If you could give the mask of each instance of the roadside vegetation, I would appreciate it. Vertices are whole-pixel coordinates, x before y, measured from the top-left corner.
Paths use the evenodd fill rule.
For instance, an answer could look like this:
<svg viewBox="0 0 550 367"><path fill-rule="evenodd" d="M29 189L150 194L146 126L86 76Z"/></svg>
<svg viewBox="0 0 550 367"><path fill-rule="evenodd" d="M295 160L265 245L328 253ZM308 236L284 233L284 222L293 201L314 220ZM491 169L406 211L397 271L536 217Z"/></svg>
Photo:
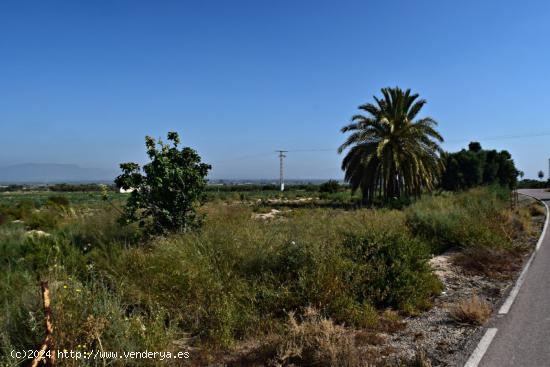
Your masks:
<svg viewBox="0 0 550 367"><path fill-rule="evenodd" d="M199 364L219 357L216 351L229 350L248 340L279 340L276 349L263 349L272 362L296 361L298 349L291 353L289 343L298 339L307 344L295 346L304 351L311 349L326 353L311 344L322 341L305 341L300 335L333 332L345 341L343 348L356 348L340 325L374 332L388 328L387 308L404 315L414 315L430 307L432 300L443 288L428 263L431 256L452 247L461 248L472 259L481 251L485 265L494 260L494 253L521 253L527 250L515 247L511 239L529 230L527 222L519 224L509 209L505 190L481 188L458 194L429 195L402 210L293 208L271 219L263 220L254 217L257 204L250 202L208 202L199 212L207 216L201 230L144 240L138 225L121 226L117 222L120 215L112 206L71 204L57 198L40 205L16 204L3 208L4 222L0 227L1 265L0 293L3 297L0 315L0 341L5 363L17 363L7 357L7 350L37 347L44 335L37 278L49 280L52 291L56 344L65 349L98 349L100 344L106 350L167 350L193 346L193 359ZM312 323L322 329L312 332ZM506 258L515 263L518 258ZM314 353L310 358L322 358Z"/></svg>
<svg viewBox="0 0 550 367"><path fill-rule="evenodd" d="M119 195L114 188L86 186L80 193L75 184L43 192L16 192L10 189L0 197L0 363L13 367L25 362L9 357L10 350L37 349L44 337L41 301L36 279L50 282L55 342L58 349L89 351L190 351L191 359L183 364L201 366L216 362L231 366L302 366L430 365L423 350L404 360L387 360L393 349L372 349L368 346L384 344L385 336L406 328L403 318L418 316L430 309L445 287L430 265L432 257L454 250L453 264L468 272L491 278L511 278L520 267L529 247L521 240L533 232L531 217L545 214L536 204L523 208L511 207L510 189L515 187L517 172L507 152L485 151L473 142L467 151L444 155L438 144L442 141L432 118L416 118L426 102L408 90L383 88L383 98L360 107L369 116L357 116L342 131L351 133L339 152L349 149L342 164L349 186L331 180L323 184L297 186L282 194L271 186L241 188L205 185L209 167L192 148L180 147L177 133L168 133L169 144L145 138L150 162L141 167L134 163L122 163L116 186L132 192ZM461 301L447 315L459 323L482 324L491 315L490 307L478 296ZM106 361L64 360L59 363L66 366L97 365ZM162 365L161 360L130 361L137 365ZM111 360L109 365L128 365L128 361ZM472 180L464 173L474 170Z"/></svg>

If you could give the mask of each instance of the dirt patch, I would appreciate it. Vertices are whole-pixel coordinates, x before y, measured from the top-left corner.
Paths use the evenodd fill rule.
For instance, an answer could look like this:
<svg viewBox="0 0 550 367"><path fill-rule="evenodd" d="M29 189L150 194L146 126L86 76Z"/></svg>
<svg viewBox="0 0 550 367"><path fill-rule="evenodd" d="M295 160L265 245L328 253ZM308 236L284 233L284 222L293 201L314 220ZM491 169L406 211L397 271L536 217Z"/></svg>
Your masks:
<svg viewBox="0 0 550 367"><path fill-rule="evenodd" d="M286 210L270 209L270 211L265 213L254 213L252 216L253 219L262 220L267 220L276 218L281 216L285 213L287 213L291 211L292 210Z"/></svg>
<svg viewBox="0 0 550 367"><path fill-rule="evenodd" d="M445 280L449 277L453 275L452 262L453 257L457 255L459 251L448 251L447 253L433 257L429 262L433 269L435 274L445 283Z"/></svg>

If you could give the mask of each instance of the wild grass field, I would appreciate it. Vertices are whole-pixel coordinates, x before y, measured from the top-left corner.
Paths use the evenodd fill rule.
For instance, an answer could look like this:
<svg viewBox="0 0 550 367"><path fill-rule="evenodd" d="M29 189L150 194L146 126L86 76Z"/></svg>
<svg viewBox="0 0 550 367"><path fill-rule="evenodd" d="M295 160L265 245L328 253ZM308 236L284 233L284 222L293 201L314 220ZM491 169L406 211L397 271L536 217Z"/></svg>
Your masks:
<svg viewBox="0 0 550 367"><path fill-rule="evenodd" d="M510 210L508 190L488 186L459 193L440 193L429 195L401 209L368 209L332 204L346 202L350 193L338 193L310 201L298 199L312 197L293 195L285 199L247 193L212 198L201 210L207 219L200 231L157 237L145 237L136 225L120 226L117 220L122 199L114 193L110 205L89 194L64 193L12 194L0 198L0 362L2 366L17 366L24 362L10 357L10 350L37 349L44 337L43 315L38 280L48 280L51 289L55 344L59 350L152 351L190 351L190 359L169 363L156 360L109 361L109 365L205 365L224 362L228 365L256 365L359 366L367 363L380 364L361 351L360 346L372 343L377 331L398 327L401 315L416 315L430 308L433 299L443 288L428 262L431 257L452 248L466 255L457 258L468 271L489 271L504 273L521 263L521 257L528 249L515 244L514 239L530 232L530 215L538 215L537 209ZM103 365L103 360L61 360L59 366ZM266 219L257 215L277 207L277 212ZM477 269L480 262L490 265Z"/></svg>

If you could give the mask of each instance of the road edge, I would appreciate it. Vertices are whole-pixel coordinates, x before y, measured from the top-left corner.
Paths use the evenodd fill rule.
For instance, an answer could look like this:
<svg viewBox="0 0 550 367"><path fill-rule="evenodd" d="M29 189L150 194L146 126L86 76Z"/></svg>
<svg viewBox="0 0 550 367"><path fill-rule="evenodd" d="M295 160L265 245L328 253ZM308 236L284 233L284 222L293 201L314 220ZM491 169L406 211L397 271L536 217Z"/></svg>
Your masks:
<svg viewBox="0 0 550 367"><path fill-rule="evenodd" d="M546 217L541 234L533 251L519 276L516 280L514 286L497 313L492 316L502 316L507 314L512 306L526 277L529 268L540 248L547 231L550 221L550 207L543 201L531 195L523 193L517 193L531 198L542 204L545 208L546 212ZM477 367L481 361L498 331L498 328L485 328L485 332L466 362L463 366L466 367Z"/></svg>

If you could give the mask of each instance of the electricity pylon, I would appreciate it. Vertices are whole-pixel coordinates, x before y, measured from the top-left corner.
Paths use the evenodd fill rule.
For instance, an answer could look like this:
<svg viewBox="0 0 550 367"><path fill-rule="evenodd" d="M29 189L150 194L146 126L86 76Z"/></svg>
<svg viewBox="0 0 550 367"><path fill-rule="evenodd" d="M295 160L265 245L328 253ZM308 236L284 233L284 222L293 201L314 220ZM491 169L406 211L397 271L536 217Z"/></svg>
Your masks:
<svg viewBox="0 0 550 367"><path fill-rule="evenodd" d="M277 150L275 151L279 153L280 165L280 191L284 191L284 187L283 170L283 159L287 156L283 153L285 153L289 151L281 150Z"/></svg>

